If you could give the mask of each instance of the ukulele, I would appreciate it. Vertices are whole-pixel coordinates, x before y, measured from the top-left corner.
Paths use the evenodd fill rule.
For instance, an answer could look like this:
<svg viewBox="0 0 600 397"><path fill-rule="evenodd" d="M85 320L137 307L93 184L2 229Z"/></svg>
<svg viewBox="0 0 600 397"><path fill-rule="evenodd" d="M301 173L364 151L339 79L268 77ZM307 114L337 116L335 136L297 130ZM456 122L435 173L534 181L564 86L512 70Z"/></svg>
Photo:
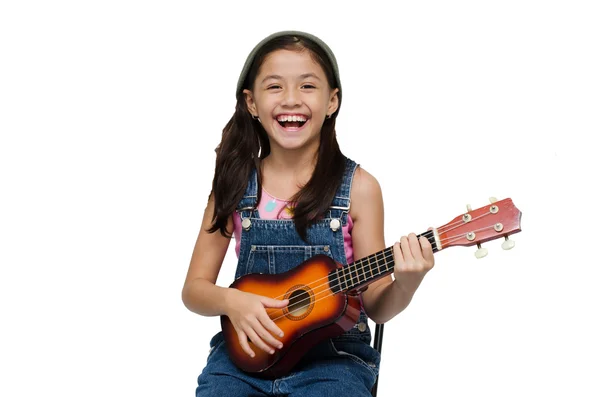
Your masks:
<svg viewBox="0 0 600 397"><path fill-rule="evenodd" d="M227 316L221 316L221 325L228 353L233 363L242 370L264 378L273 379L287 374L309 349L323 340L343 334L357 323L360 312L360 301L358 296L369 284L395 271L392 246L358 260L346 266L341 265L328 256L321 254L312 257L287 272L279 274L249 274L236 279L230 287L243 291L277 299L289 299L289 305L281 309L267 308L267 313L284 333L282 338L283 348L270 354L257 347L248 339L249 346L256 352L254 359L247 355L241 347L235 329ZM467 206L467 212L456 217L446 224L421 234L430 241L434 253L453 246L468 246L477 245L476 258L487 256L487 249L481 247L481 243L505 237L502 248L506 250L513 248L514 242L507 237L521 231L520 221L521 214L509 197L500 201L490 197L491 204L474 210Z"/></svg>

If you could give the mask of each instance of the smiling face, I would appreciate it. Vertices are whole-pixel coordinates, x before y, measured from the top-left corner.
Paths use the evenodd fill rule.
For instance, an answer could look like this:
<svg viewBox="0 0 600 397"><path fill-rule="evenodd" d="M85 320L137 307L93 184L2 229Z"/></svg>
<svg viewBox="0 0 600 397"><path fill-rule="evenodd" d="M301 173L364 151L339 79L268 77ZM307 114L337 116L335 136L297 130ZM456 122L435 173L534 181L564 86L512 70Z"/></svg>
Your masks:
<svg viewBox="0 0 600 397"><path fill-rule="evenodd" d="M254 82L252 90L244 90L246 102L249 111L253 116L258 117L269 138L271 150L296 150L301 149L318 150L320 133L325 118L337 110L338 104L337 89L331 90L325 73L320 65L313 60L308 50L297 51L283 50L276 50L268 55L261 66Z"/></svg>

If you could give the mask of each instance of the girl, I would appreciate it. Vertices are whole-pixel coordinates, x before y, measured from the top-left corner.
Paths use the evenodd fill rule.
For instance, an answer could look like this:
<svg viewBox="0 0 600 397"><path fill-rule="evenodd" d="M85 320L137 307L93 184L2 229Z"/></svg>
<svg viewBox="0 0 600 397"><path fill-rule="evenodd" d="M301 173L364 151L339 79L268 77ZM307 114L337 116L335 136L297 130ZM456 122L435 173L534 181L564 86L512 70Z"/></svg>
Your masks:
<svg viewBox="0 0 600 397"><path fill-rule="evenodd" d="M290 302L214 285L231 239L234 235L238 260L235 278L250 273L282 273L316 254L325 254L345 265L384 249L382 192L376 178L341 153L336 139L335 124L342 98L337 62L330 48L317 37L303 32L285 31L273 34L260 42L250 53L238 81L236 110L223 132L222 140L217 149L216 166L211 192L182 292L183 302L189 310L204 316L227 315L237 332L242 349L251 357L255 354L247 341L271 354L282 347L282 331L267 315L266 309L284 307ZM366 315L377 323L387 322L406 307L425 275L434 265L432 248L428 240L412 233L394 244L394 279L390 275L372 283L361 295L363 308L356 326L341 336L326 341L311 349L288 376L273 380L259 378L238 369L229 359L221 331L213 337L207 364L198 379L197 396L303 395L315 396L369 396L379 370L379 353L370 346L371 335Z"/></svg>

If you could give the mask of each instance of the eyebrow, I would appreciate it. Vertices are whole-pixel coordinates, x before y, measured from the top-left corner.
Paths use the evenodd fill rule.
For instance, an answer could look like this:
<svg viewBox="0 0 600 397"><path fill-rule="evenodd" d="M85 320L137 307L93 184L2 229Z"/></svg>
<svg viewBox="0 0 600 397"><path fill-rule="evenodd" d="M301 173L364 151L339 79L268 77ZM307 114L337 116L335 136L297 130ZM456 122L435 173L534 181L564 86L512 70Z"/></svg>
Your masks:
<svg viewBox="0 0 600 397"><path fill-rule="evenodd" d="M317 80L321 80L316 74L312 73L305 73L301 75L300 74L300 79L303 79L311 77L317 79ZM262 81L262 83L270 79L281 80L283 79L283 77L279 75L267 75Z"/></svg>
<svg viewBox="0 0 600 397"><path fill-rule="evenodd" d="M303 79L308 78L310 77L318 79L316 80L320 80L320 79L316 74L312 73L306 73L299 76Z"/></svg>

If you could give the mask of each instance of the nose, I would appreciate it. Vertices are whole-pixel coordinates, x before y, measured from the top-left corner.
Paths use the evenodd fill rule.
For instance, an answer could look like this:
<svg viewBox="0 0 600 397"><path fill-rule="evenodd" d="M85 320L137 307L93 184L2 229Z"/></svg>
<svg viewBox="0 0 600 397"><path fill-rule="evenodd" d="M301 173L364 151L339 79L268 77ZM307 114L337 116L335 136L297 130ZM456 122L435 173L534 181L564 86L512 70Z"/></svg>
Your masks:
<svg viewBox="0 0 600 397"><path fill-rule="evenodd" d="M286 89L283 96L282 106L293 107L297 106L301 104L301 101L300 96L298 91L294 89Z"/></svg>

